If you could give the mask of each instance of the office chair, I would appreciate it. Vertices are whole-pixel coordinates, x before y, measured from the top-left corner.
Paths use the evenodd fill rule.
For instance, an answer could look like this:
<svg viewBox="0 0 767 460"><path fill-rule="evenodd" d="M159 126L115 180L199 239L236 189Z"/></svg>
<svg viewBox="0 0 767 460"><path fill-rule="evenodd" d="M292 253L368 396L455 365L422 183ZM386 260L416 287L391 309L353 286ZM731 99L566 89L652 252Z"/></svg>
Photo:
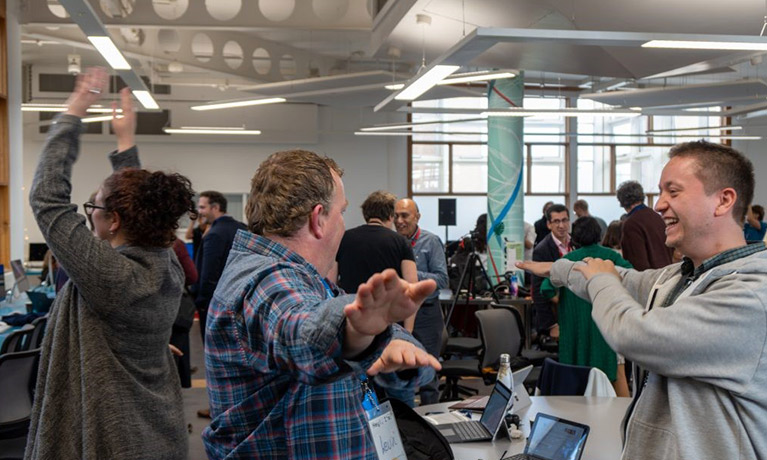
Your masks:
<svg viewBox="0 0 767 460"><path fill-rule="evenodd" d="M35 329L29 325L27 325L22 328L13 332L7 336L0 347L0 355L17 352L26 351L30 349L30 339Z"/></svg>
<svg viewBox="0 0 767 460"><path fill-rule="evenodd" d="M40 354L40 349L10 353L0 355L0 440L4 440L26 436L31 415L34 389L37 371L37 367Z"/></svg>

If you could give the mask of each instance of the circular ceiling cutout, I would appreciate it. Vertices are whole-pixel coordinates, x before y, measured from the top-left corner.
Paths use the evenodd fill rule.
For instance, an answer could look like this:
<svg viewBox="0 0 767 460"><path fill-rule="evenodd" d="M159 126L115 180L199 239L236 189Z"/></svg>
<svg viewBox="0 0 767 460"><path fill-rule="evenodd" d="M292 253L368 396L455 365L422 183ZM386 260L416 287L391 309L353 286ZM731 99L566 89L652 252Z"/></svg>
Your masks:
<svg viewBox="0 0 767 460"><path fill-rule="evenodd" d="M312 0L312 6L313 10L319 19L330 22L336 22L345 16L349 6L349 0Z"/></svg>
<svg viewBox="0 0 767 460"><path fill-rule="evenodd" d="M123 18L128 16L134 11L135 0L125 0L116 2L109 0L100 0L99 4L104 14L111 18Z"/></svg>
<svg viewBox="0 0 767 460"><path fill-rule="evenodd" d="M124 40L128 43L135 46L141 46L144 42L145 38L145 34L143 30L139 28L128 28L124 27L120 29L120 33Z"/></svg>
<svg viewBox="0 0 767 460"><path fill-rule="evenodd" d="M222 21L230 20L237 16L241 9L242 5L242 0L205 0L205 5L208 12L213 18Z"/></svg>
<svg viewBox="0 0 767 460"><path fill-rule="evenodd" d="M163 19L170 20L174 20L180 18L186 11L188 7L188 0L152 0L152 3L155 13Z"/></svg>
<svg viewBox="0 0 767 460"><path fill-rule="evenodd" d="M259 7L262 14L269 20L277 22L283 21L289 18L292 14L295 8L295 0L259 0Z"/></svg>
<svg viewBox="0 0 767 460"><path fill-rule="evenodd" d="M161 50L166 53L175 53L179 51L181 47L181 42L179 34L175 30L169 29L161 29L158 33L157 37L158 45Z"/></svg>
<svg viewBox="0 0 767 460"><path fill-rule="evenodd" d="M223 56L224 60L229 67L233 69L236 69L240 67L243 61L243 51L241 46L235 41L227 41L223 48Z"/></svg>
<svg viewBox="0 0 767 460"><path fill-rule="evenodd" d="M59 18L68 18L69 16L65 9L61 4L48 2L47 5L51 13L55 16Z"/></svg>
<svg viewBox="0 0 767 460"><path fill-rule="evenodd" d="M271 57L269 53L266 49L262 48L257 48L252 55L252 63L254 68L256 72L262 75L268 74L271 69Z"/></svg>
<svg viewBox="0 0 767 460"><path fill-rule="evenodd" d="M191 51L197 60L204 63L209 62L214 53L212 40L204 33L198 33L194 35L191 44Z"/></svg>

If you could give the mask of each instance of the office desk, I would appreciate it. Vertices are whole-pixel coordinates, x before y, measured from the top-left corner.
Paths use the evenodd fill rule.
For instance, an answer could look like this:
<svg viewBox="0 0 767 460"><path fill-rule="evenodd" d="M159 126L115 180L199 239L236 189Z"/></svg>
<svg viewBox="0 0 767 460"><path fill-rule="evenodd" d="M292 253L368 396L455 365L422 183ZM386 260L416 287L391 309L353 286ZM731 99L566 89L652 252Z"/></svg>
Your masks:
<svg viewBox="0 0 767 460"><path fill-rule="evenodd" d="M620 458L622 448L621 444L620 425L631 399L625 398L570 396L548 396L546 397L531 397L532 404L520 412L525 437L511 441L504 435L491 442L456 443L451 445L456 460L499 460L505 451L504 457L523 452L526 438L531 430L529 420L534 418L537 413L542 412L591 426L582 460L616 460ZM442 412L456 402L448 402L415 408L416 412L423 415L429 412Z"/></svg>

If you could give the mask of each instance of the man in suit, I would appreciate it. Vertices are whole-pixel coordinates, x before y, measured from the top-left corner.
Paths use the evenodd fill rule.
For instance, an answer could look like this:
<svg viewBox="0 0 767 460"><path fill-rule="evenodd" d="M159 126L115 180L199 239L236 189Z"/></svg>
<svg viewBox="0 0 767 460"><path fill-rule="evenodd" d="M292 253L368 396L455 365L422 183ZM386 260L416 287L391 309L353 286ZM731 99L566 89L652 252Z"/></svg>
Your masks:
<svg viewBox="0 0 767 460"><path fill-rule="evenodd" d="M546 210L545 216L549 233L536 246L533 252L533 261L554 262L571 251L570 232L570 217L568 208L561 204L552 204ZM554 303L541 295L540 290L543 279L533 275L533 328L540 335L550 335L558 322L554 310Z"/></svg>
<svg viewBox="0 0 767 460"><path fill-rule="evenodd" d="M672 256L673 250L666 246L666 225L658 213L644 204L645 196L641 183L634 181L628 181L621 184L616 193L617 199L628 215L623 225L621 243L623 257L631 263L635 270L639 271L662 268L672 263Z"/></svg>

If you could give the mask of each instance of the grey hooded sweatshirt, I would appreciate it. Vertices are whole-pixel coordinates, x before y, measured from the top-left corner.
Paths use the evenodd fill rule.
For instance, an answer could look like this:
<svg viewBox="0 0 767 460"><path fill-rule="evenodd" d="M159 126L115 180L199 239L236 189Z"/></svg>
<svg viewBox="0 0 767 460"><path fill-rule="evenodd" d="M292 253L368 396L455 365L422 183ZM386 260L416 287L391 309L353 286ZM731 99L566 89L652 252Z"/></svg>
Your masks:
<svg viewBox="0 0 767 460"><path fill-rule="evenodd" d="M659 307L681 278L681 264L642 272L618 268L622 280L610 274L598 274L587 282L581 273L572 269L576 263L562 259L553 264L550 280L557 286L564 286L593 303L592 317L610 346L649 372L647 384L628 418L623 459L767 459L767 307L767 250L713 267L705 272L667 308Z"/></svg>

